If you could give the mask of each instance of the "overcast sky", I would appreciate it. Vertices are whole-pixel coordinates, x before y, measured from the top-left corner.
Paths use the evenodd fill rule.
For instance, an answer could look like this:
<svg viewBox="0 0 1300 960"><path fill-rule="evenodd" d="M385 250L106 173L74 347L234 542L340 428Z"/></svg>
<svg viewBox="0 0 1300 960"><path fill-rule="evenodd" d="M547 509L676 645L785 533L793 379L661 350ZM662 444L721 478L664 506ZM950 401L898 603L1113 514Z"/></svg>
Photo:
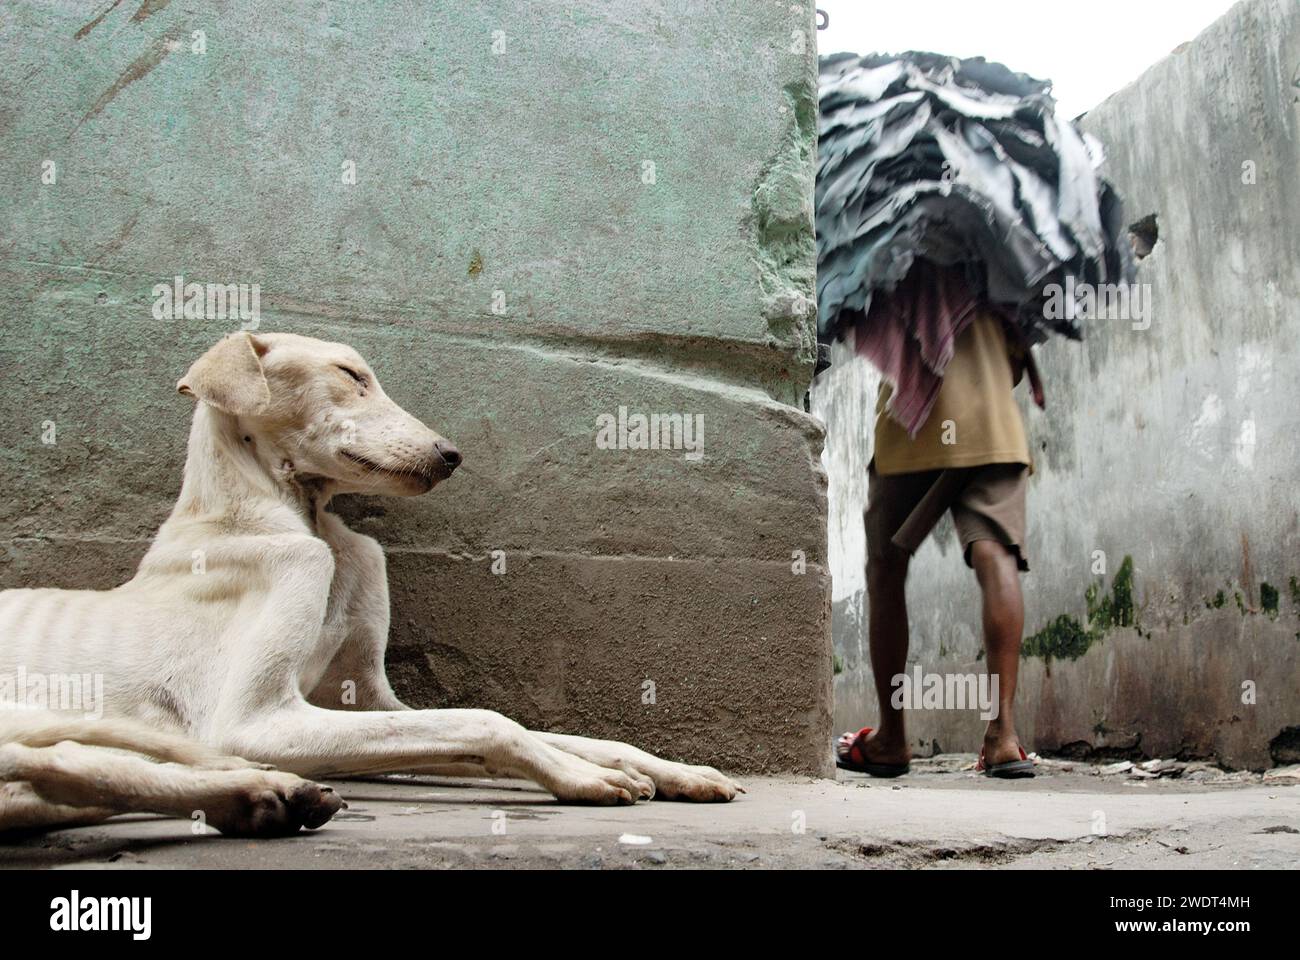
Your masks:
<svg viewBox="0 0 1300 960"><path fill-rule="evenodd" d="M847 51L859 53L925 50L962 57L983 56L1039 78L1052 80L1059 113L1070 118L1089 109L1136 78L1182 43L1191 39L1230 8L1235 0L1086 0L1068 3L1057 0L916 0L817 0L817 6L829 13L830 27L818 33L819 54Z"/></svg>

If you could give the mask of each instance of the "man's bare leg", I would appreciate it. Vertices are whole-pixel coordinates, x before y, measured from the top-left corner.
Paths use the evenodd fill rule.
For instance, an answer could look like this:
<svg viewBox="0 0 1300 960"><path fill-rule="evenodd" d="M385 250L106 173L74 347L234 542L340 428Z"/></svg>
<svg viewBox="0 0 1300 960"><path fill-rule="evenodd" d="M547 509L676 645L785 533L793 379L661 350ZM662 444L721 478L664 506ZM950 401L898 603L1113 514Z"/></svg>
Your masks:
<svg viewBox="0 0 1300 960"><path fill-rule="evenodd" d="M1020 760L1020 744L1014 722L1014 706L1024 619L1023 598L1015 553L996 540L976 540L970 544L970 557L983 597L983 633L989 672L998 677L998 716L989 722L984 739L986 763L995 764Z"/></svg>
<svg viewBox="0 0 1300 960"><path fill-rule="evenodd" d="M891 702L893 692L892 677L905 673L909 644L909 630L905 591L909 554L889 543L882 557L870 557L867 568L868 604L868 637L873 674L879 705L879 726L864 740L861 751L869 763L900 764L910 762L910 751L906 737L903 710L895 709Z"/></svg>

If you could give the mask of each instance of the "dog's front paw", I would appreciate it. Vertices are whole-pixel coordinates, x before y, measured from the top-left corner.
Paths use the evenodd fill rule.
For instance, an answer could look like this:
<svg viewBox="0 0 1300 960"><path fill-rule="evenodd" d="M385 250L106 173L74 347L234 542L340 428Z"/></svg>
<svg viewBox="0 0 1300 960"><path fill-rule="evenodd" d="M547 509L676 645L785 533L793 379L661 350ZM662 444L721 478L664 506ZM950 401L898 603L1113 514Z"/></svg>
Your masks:
<svg viewBox="0 0 1300 960"><path fill-rule="evenodd" d="M743 788L733 780L712 767L681 764L656 758L653 768L645 772L655 780L656 796L661 799L697 802L730 802L739 793L744 792Z"/></svg>
<svg viewBox="0 0 1300 960"><path fill-rule="evenodd" d="M562 768L556 780L547 786L559 801L608 805L635 803L639 799L649 799L655 794L655 783L648 777L636 772L599 766L577 757L556 751L555 756Z"/></svg>

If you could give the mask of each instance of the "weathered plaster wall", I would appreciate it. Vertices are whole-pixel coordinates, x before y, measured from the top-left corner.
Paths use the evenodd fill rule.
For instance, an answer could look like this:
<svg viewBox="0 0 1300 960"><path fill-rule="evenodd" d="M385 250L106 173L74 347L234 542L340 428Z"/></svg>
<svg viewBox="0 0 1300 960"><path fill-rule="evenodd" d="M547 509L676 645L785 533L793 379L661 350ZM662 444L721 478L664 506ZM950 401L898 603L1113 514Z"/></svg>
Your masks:
<svg viewBox="0 0 1300 960"><path fill-rule="evenodd" d="M1296 760L1300 711L1300 513L1296 370L1300 319L1300 20L1295 0L1253 0L1234 7L1225 17L1088 114L1084 126L1106 143L1106 174L1121 189L1131 223L1155 213L1160 239L1140 268L1139 283L1150 284L1152 310L1149 330L1121 321L1096 322L1082 345L1055 340L1040 350L1048 396L1045 415L1022 401L1037 460L1029 499L1031 572L1024 579L1030 648L1058 653L1023 658L1019 718L1025 741L1040 750L1146 756L1195 755L1255 768ZM828 460L832 475L830 528L836 587L836 726L855 727L875 716L862 618L860 512L865 493L863 449L851 463ZM981 670L978 595L947 520L917 557L909 583L914 658L930 672ZM843 371L814 391L817 411L828 421L827 458L867 428L871 412L855 413L850 378L870 375ZM909 729L919 750L976 750L983 725L970 714L914 711ZM1095 588L1094 611L1119 581L1119 608L1125 607L1124 557L1130 557L1136 626L1097 627L1083 656L1070 660L1064 647L1088 644L1087 589ZM1243 703L1243 683L1255 684L1255 703ZM1094 573L1095 551L1104 552L1105 576Z"/></svg>
<svg viewBox="0 0 1300 960"><path fill-rule="evenodd" d="M426 499L343 503L339 510L388 546L394 607L390 673L415 705L494 707L534 726L631 739L658 751L737 769L825 771L830 702L829 595L820 425L798 407L811 371L812 174L815 49L811 3L606 3L346 4L106 0L5 4L0 10L0 181L0 273L4 282L0 432L0 585L109 586L127 577L177 491L190 406L173 386L190 361L237 322L153 319L151 287L171 279L261 285L261 327L350 341L370 359L395 399L456 442L467 459L455 478ZM596 416L619 408L704 416L704 459L689 463L680 451L600 450L595 443ZM505 551L506 573L490 570L496 550ZM45 422L56 425L56 443L41 442ZM806 572L791 572L796 550L806 556Z"/></svg>

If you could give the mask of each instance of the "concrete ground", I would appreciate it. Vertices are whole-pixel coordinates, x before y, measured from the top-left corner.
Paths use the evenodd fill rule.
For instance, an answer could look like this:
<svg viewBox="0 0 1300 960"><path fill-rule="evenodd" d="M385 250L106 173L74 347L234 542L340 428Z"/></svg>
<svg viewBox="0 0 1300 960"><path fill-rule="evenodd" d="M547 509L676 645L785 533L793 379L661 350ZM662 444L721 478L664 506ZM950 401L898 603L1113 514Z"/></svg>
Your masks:
<svg viewBox="0 0 1300 960"><path fill-rule="evenodd" d="M912 774L891 782L842 773L838 780L761 778L746 781L747 794L727 806L655 802L620 808L563 806L530 784L406 777L337 783L350 807L316 833L272 842L193 835L187 822L137 817L20 840L0 848L0 867L411 868L478 867L740 868L983 867L1088 868L1293 868L1300 864L1300 783L1224 772L1198 765L1180 768L1178 779L1057 761L1042 761L1032 781L997 782L971 772L973 757L950 755L915 762Z"/></svg>

